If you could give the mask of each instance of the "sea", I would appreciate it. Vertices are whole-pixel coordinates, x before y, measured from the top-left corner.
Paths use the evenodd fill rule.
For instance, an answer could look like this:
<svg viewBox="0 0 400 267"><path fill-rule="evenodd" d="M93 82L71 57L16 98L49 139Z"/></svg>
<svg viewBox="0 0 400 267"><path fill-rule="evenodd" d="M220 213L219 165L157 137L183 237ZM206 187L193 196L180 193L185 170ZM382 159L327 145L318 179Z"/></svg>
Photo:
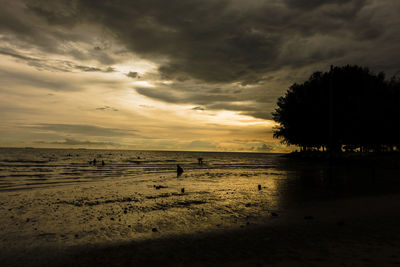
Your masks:
<svg viewBox="0 0 400 267"><path fill-rule="evenodd" d="M134 151L77 149L0 148L0 249L27 249L36 247L90 245L116 243L186 234L193 234L249 227L260 224L281 222L287 211L313 205L320 202L340 198L386 193L391 190L399 191L398 168L394 170L363 162L355 164L296 160L284 157L284 154L264 153L198 152L166 151ZM177 164L183 169L183 174L177 175Z"/></svg>
<svg viewBox="0 0 400 267"><path fill-rule="evenodd" d="M181 165L186 175L201 175L205 171L210 172L262 170L273 169L276 165L277 154L243 153L215 152L155 151L96 150L82 149L64 149L0 148L0 191L21 190L26 190L52 187L75 184L97 182L104 180L130 179L134 180L147 175L176 177L177 165ZM201 157L203 164L198 164Z"/></svg>

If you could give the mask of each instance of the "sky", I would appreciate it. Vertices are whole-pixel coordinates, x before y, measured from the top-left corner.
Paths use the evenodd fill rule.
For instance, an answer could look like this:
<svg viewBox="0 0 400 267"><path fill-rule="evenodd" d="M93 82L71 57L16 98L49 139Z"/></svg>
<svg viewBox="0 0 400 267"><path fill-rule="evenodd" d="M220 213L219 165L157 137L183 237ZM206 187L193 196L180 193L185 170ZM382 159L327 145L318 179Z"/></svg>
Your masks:
<svg viewBox="0 0 400 267"><path fill-rule="evenodd" d="M283 95L291 84L304 82L314 71L327 71L331 65L355 64L368 67L374 72L384 71L388 76L399 75L400 51L400 1L396 0L144 0L0 0L0 132L0 146L7 147L101 148L118 149L283 152L291 150L272 137L275 124L271 118L278 98Z"/></svg>

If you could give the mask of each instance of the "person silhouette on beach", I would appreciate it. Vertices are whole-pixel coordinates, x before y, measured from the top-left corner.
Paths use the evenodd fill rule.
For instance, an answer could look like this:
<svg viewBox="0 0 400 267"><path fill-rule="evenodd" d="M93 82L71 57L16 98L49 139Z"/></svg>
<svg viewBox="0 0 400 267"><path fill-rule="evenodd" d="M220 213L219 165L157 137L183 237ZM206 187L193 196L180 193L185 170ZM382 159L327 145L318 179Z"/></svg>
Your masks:
<svg viewBox="0 0 400 267"><path fill-rule="evenodd" d="M199 165L203 165L203 158L199 157L201 158L198 158L198 163Z"/></svg>
<svg viewBox="0 0 400 267"><path fill-rule="evenodd" d="M177 167L177 177L181 176L184 171L182 167L178 164Z"/></svg>
<svg viewBox="0 0 400 267"><path fill-rule="evenodd" d="M97 158L94 158L93 163L93 165L96 165L97 160L95 159Z"/></svg>

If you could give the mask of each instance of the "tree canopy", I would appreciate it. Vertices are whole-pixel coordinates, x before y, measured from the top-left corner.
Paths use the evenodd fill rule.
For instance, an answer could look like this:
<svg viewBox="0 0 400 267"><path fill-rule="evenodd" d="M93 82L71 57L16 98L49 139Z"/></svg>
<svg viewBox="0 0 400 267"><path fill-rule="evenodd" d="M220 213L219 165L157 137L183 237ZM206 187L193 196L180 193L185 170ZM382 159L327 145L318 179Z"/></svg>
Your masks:
<svg viewBox="0 0 400 267"><path fill-rule="evenodd" d="M374 74L367 68L347 65L343 67L331 67L329 72L314 72L308 80L301 84L296 83L291 86L283 97L278 98L277 108L273 114L273 119L280 124L274 130L274 137L282 139L283 143L300 146L303 150L316 149L341 150L382 151L400 148L400 132L399 128L400 108L400 82L396 78L386 81L384 73Z"/></svg>

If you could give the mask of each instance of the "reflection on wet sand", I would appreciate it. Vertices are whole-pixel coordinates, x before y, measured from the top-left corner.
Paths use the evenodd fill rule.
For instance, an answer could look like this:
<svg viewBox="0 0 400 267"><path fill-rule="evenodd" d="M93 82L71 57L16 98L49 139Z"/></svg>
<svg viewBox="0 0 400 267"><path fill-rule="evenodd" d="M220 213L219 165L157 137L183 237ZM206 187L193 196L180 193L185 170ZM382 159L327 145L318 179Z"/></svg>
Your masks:
<svg viewBox="0 0 400 267"><path fill-rule="evenodd" d="M287 171L287 177L281 185L281 191L287 192L283 195L287 198L302 200L320 200L330 198L352 197L400 192L400 183L399 179L400 169L395 165L381 161L365 161L361 160L347 161L324 161L296 160L291 159L280 161L276 168Z"/></svg>

